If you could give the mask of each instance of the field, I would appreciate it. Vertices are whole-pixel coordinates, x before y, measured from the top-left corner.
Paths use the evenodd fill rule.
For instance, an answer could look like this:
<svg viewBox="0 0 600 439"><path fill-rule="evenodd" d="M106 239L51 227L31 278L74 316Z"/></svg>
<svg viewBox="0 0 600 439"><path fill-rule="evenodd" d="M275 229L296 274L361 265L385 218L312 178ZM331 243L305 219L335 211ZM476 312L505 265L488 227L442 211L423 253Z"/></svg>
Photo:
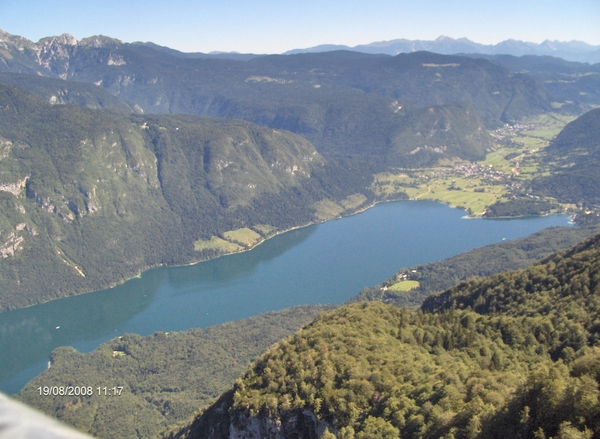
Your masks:
<svg viewBox="0 0 600 439"><path fill-rule="evenodd" d="M250 247L262 240L262 236L256 232L248 228L242 228L231 231L225 232L222 237L227 240L236 244L242 245L246 247Z"/></svg>
<svg viewBox="0 0 600 439"><path fill-rule="evenodd" d="M376 174L371 188L377 196L384 199L391 198L396 194L404 192L412 199L425 199L439 201L467 210L471 216L482 216L485 212L486 206L493 204L506 195L518 191L522 184L545 171L541 165L543 150L565 125L575 118L552 113L525 120L516 125L503 127L490 133L498 140L498 148L488 154L484 160L475 163L463 162L458 160L441 163L438 167L426 169L399 170L394 173L389 172Z"/></svg>
<svg viewBox="0 0 600 439"><path fill-rule="evenodd" d="M209 240L198 240L194 242L194 248L196 251L209 250L216 250L221 253L230 253L242 250L242 247L238 245L215 236L214 236Z"/></svg>
<svg viewBox="0 0 600 439"><path fill-rule="evenodd" d="M340 203L345 210L352 210L356 209L360 206L367 201L367 197L363 194L354 194L347 197L343 200Z"/></svg>
<svg viewBox="0 0 600 439"><path fill-rule="evenodd" d="M204 250L215 250L219 254L224 254L237 252L250 247L260 242L263 238L260 234L255 231L248 228L244 228L226 232L225 232L222 237L213 236L208 240L198 240L194 242L194 249L200 252ZM266 234L271 233L275 230L273 227L265 225L257 226L258 231L264 230Z"/></svg>
<svg viewBox="0 0 600 439"><path fill-rule="evenodd" d="M316 211L315 215L318 220L322 221L337 217L342 214L345 209L341 206L333 201L328 199L324 199L312 204Z"/></svg>
<svg viewBox="0 0 600 439"><path fill-rule="evenodd" d="M268 237L274 234L277 230L278 229L270 225L263 224L259 224L259 225L252 226L253 229L259 233L264 237Z"/></svg>
<svg viewBox="0 0 600 439"><path fill-rule="evenodd" d="M418 281L408 280L404 280L390 286L388 289L392 291L394 291L405 292L418 287L419 286L419 282Z"/></svg>
<svg viewBox="0 0 600 439"><path fill-rule="evenodd" d="M363 194L354 194L349 196L337 203L328 199L324 199L317 202L313 205L316 211L315 217L321 221L331 219L339 216L344 213L353 212L367 201L367 197Z"/></svg>
<svg viewBox="0 0 600 439"><path fill-rule="evenodd" d="M413 177L403 174L397 175L386 173L376 175L373 186L373 190L378 196L389 197L398 192L404 192L412 199L423 199L440 201L456 207L463 208L473 215L482 215L486 206L492 204L507 192L505 184L497 184L500 180L490 180L487 169L480 167L473 168L474 174L462 175L459 167L453 168L436 168L429 170L423 170L421 174ZM477 171L482 174L477 176ZM473 167L475 165L464 165Z"/></svg>

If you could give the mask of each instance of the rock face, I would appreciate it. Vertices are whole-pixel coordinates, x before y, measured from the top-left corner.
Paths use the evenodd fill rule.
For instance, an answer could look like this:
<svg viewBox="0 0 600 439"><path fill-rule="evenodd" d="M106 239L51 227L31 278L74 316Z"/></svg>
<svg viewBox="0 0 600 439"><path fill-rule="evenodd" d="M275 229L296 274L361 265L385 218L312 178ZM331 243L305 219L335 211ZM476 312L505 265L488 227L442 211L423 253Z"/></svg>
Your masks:
<svg viewBox="0 0 600 439"><path fill-rule="evenodd" d="M80 48L93 48L98 49L109 48L113 49L123 44L121 41L101 36L90 37L79 41L69 34L65 33L59 36L46 37L35 43L25 38L18 36L14 36L0 29L0 47L6 52L0 58L0 71L7 71L23 73L34 73L40 75L65 79L70 79L71 60L77 53ZM122 65L124 61L108 57L105 61L107 65Z"/></svg>
<svg viewBox="0 0 600 439"><path fill-rule="evenodd" d="M228 391L220 399L206 410L201 417L196 418L193 423L184 429L167 437L172 439L181 437L199 439L295 439L299 438L306 439L319 439L326 430L335 431L331 425L324 419L318 419L312 410L302 409L287 411L281 410L276 413L251 413L245 410L239 411L231 409L232 400L232 392Z"/></svg>
<svg viewBox="0 0 600 439"><path fill-rule="evenodd" d="M318 439L331 426L322 419L317 419L314 413L308 410L302 410L289 413L283 413L275 419L267 417L255 417L257 416L246 417L242 416L236 417L230 425L229 439L286 439L294 437L302 437L308 439Z"/></svg>

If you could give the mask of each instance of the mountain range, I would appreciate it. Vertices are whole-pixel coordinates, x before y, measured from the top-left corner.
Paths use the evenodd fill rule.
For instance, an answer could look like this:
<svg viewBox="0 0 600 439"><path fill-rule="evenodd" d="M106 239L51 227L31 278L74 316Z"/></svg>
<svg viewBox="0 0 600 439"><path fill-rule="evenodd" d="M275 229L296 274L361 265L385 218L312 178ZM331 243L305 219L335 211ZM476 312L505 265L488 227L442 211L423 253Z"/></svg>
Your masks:
<svg viewBox="0 0 600 439"><path fill-rule="evenodd" d="M513 73L486 60L419 52L395 57L345 52L256 57L247 61L184 57L149 44L127 44L101 35L78 41L68 35L46 38L37 43L5 33L0 34L0 146L0 194L4 203L0 215L1 276L4 287L0 299L0 309L8 309L110 286L153 266L190 263L240 248L238 242L222 242L225 232L250 229L262 239L273 232L327 218L317 211L319 201L339 203L351 212L375 200L368 187L374 173L396 166L429 166L447 158L480 159L496 144L487 129L552 109L553 97L530 76ZM343 201L352 196L361 203Z"/></svg>
<svg viewBox="0 0 600 439"><path fill-rule="evenodd" d="M597 206L598 179L599 67L552 57L473 54L462 56L418 51L391 55L341 51L263 56L185 54L148 43L124 43L101 35L78 41L67 34L34 42L0 31L0 307L2 311L114 285L152 266L185 264L245 249L283 230L333 217L318 210L323 203L336 206L336 215L355 212L379 200L369 188L375 172L424 168L455 160L478 160L499 146L488 131L552 111L581 116L568 125L547 148L543 173L526 189L587 208ZM598 438L600 434L599 377L599 235L569 250L549 256L537 238L498 250L475 253L443 264L423 269L423 287L412 298L365 291L362 297L416 306L426 293L452 287L427 299L417 313L380 303L357 303L323 314L295 335L276 344L251 365L234 386L181 430L173 427L169 437L354 438ZM114 406L103 406L108 425L85 424L87 429L106 428L135 419L136 406L164 417L143 434L154 434L172 420L181 421L193 409L189 402L171 398L178 388L157 378L159 366L146 365L146 349L161 350L167 334L156 334L149 340L129 335L99 349L89 367L122 361L130 369L141 367L139 382L160 396L141 401L133 392ZM527 269L462 282L453 288L444 277L452 263L464 264L451 283L475 274L492 274L498 267L513 268L542 253L546 259ZM69 417L81 408L88 421L98 410L79 397L47 406ZM182 359L205 335L177 336ZM57 366L70 367L81 355L65 348L56 352ZM553 241L560 249L575 236L556 232ZM288 325L289 332L316 311L307 309L302 318ZM586 46L572 42L571 49L595 53ZM250 343L241 324L240 344ZM455 40L440 39L440 47L451 47ZM493 264L490 254L505 260ZM186 364L177 363L183 376ZM489 257L483 265L472 262Z"/></svg>
<svg viewBox="0 0 600 439"><path fill-rule="evenodd" d="M466 38L455 39L445 36L441 36L434 40L419 40L397 39L353 46L326 44L303 49L296 49L285 52L285 54L310 53L338 50L351 50L366 53L396 55L400 53L409 53L419 51L428 51L443 54L479 54L496 55L500 54L517 56L530 55L558 57L570 61L593 63L600 63L600 46L591 45L581 41L574 41L566 42L546 40L539 44L510 39L499 43L486 45L474 42Z"/></svg>
<svg viewBox="0 0 600 439"><path fill-rule="evenodd" d="M498 146L488 130L553 110L576 115L600 103L600 67L547 57L463 56L418 52L389 56L346 51L264 56L236 59L182 53L148 43L127 43L99 35L79 41L67 34L34 42L0 31L0 99L3 117L0 121L0 193L3 198L0 244L4 261L0 271L5 286L0 301L1 310L112 285L151 266L192 262L239 248L237 243L216 245L226 232L245 229L277 231L327 218L318 211L319 202L349 204L343 200L353 195L362 208L375 200L368 187L374 173L401 167L429 167L447 159L479 160ZM109 229L131 244L112 253ZM31 276L30 266L40 267L35 271L53 273L48 277ZM88 251L100 247L108 251Z"/></svg>

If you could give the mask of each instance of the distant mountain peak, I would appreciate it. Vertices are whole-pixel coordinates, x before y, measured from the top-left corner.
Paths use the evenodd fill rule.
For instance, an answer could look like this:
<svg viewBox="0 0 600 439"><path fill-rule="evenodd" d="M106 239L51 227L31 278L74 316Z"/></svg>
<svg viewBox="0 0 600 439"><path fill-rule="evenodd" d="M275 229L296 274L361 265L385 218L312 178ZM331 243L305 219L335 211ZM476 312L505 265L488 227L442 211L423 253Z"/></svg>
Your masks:
<svg viewBox="0 0 600 439"><path fill-rule="evenodd" d="M38 41L38 45L42 44L43 45L47 45L55 43L62 45L71 46L77 46L78 42L70 33L64 33L59 36L55 36L47 37L43 38Z"/></svg>
<svg viewBox="0 0 600 439"><path fill-rule="evenodd" d="M322 52L341 49L373 54L381 54L396 55L400 53L409 53L419 51L428 51L446 55L471 53L492 55L503 54L517 56L530 55L559 57L569 61L595 63L600 62L600 46L595 46L579 41L572 41L566 42L546 40L540 44L513 39L508 39L496 44L481 44L464 37L456 39L445 35L441 35L434 40L419 40L397 39L385 41L380 41L359 45L353 47L330 45L325 44L305 49L294 49L283 54L291 54L309 52Z"/></svg>
<svg viewBox="0 0 600 439"><path fill-rule="evenodd" d="M80 41L80 45L97 48L113 47L125 44L120 40L102 35L97 35L91 37L85 38Z"/></svg>

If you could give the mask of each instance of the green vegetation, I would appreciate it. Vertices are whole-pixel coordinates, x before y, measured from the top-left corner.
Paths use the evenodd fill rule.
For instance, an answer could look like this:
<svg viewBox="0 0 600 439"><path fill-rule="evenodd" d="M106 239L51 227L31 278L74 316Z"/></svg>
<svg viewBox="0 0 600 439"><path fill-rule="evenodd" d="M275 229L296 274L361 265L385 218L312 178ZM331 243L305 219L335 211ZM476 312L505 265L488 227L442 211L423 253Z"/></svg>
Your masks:
<svg viewBox="0 0 600 439"><path fill-rule="evenodd" d="M343 200L339 201L341 205L345 210L350 211L358 209L364 206L368 202L368 198L363 194L352 194L347 197Z"/></svg>
<svg viewBox="0 0 600 439"><path fill-rule="evenodd" d="M66 105L64 104L76 105L87 108L110 108L123 110L131 112L138 112L139 110L134 106L122 100L103 89L92 84L88 84L60 79L49 78L36 75L30 75L19 73L12 73L2 72L0 75L0 83L11 85L37 95L53 105Z"/></svg>
<svg viewBox="0 0 600 439"><path fill-rule="evenodd" d="M565 115L599 103L597 67L510 57L489 57L517 72L528 71L543 84L478 59L420 52L392 57L343 52L255 58L244 62L177 56L165 49L102 38L80 42L77 51L45 51L42 63L37 45L8 38L0 57L5 69L32 74L0 74L0 81L29 90L41 99L9 86L0 87L0 311L112 285L155 265L184 264L251 247L275 232L353 212L384 198L434 199L467 209L471 214L493 216L539 214L575 206L585 208L589 229L546 231L524 240L481 249L437 263L402 270L393 278L361 293L361 297L415 307L429 293L443 290L467 278L521 267L591 232L600 201L600 113L596 109L570 123L551 141L570 119ZM258 436L274 435L276 430L313 437L366 438L408 437L481 438L596 438L600 436L599 375L598 242L597 238L524 271L470 280L426 301L423 310L415 313L375 303L354 304L322 316L303 331L270 350L216 403L176 436L217 437L259 429ZM34 382L20 396L86 431L105 437L153 437L172 422L180 422L227 387L234 375L271 342L301 325L261 316L249 323L181 334L156 334L148 338L126 335L85 356L65 347L53 353L53 367L35 383L103 386L122 383L127 391L119 398L39 398ZM242 120L157 115L173 112ZM314 310L294 311L305 322Z"/></svg>
<svg viewBox="0 0 600 439"><path fill-rule="evenodd" d="M405 194L411 199L432 200L443 202L466 210L474 216L481 216L485 211L486 207L495 202L506 193L506 187L490 179L494 175L491 170L481 166L464 163L459 163L451 166L405 171L399 174L385 173L375 175L372 189L375 194L383 198L394 198L398 195ZM469 176L465 177L465 171Z"/></svg>
<svg viewBox="0 0 600 439"><path fill-rule="evenodd" d="M271 348L237 381L235 386L182 430L168 436L194 438L249 437L250 431L255 431L262 437L291 436L301 432L302 437L377 438L542 438L594 438L600 436L600 339L598 331L600 323L600 234L566 252L556 254L527 269L469 281L427 300L420 312L413 312L378 303L361 303L345 306L321 316L294 336Z"/></svg>
<svg viewBox="0 0 600 439"><path fill-rule="evenodd" d="M209 240L198 240L194 242L194 251L202 252L206 250L210 250L214 251L217 255L222 254L233 253L239 251L243 248L239 245L229 241L214 236Z"/></svg>
<svg viewBox="0 0 600 439"><path fill-rule="evenodd" d="M366 207L371 200L363 194L352 194L337 203L330 199L324 199L319 201L313 205L315 212L315 217L321 221L337 217L343 214L354 213L361 208Z"/></svg>
<svg viewBox="0 0 600 439"><path fill-rule="evenodd" d="M410 199L426 199L440 201L466 210L473 216L501 217L507 216L539 215L557 211L565 208L554 201L535 196L525 196L524 188L528 186L532 179L540 175L546 168L543 164L545 159L544 150L550 142L573 117L553 113L549 113L524 120L515 125L502 127L493 131L492 135L500 145L486 155L485 159L472 163L454 159L442 161L435 167L415 169L400 169L395 172L387 172L376 174L371 188L377 196L386 199L405 193Z"/></svg>
<svg viewBox="0 0 600 439"><path fill-rule="evenodd" d="M342 52L288 56L257 57L249 61L184 58L154 46L127 44L103 37L80 42L77 51L59 57L49 50L42 65L36 61L34 42L17 49L9 37L3 57L7 70L31 74L2 73L0 80L29 90L41 99L4 85L0 91L0 253L2 257L0 311L114 285L152 266L193 263L239 249L223 241L249 247L260 240L256 236L227 237L226 233L245 228L267 237L257 226L266 225L279 231L353 212L373 203L373 191L386 198L436 198L478 214L506 191L503 185L447 175L426 181L416 174L407 182L389 181L394 190L371 185L372 175L398 167L422 168L453 160L482 160L495 143L487 130L552 109L544 90L523 75L514 75L486 61L424 53L387 57ZM182 115L168 116L132 114L141 109L148 113L183 113L241 119L215 120ZM91 110L110 107L113 111Z"/></svg>
<svg viewBox="0 0 600 439"><path fill-rule="evenodd" d="M445 290L474 276L487 276L511 270L522 269L556 252L571 247L600 230L598 222L592 221L587 225L575 228L555 227L542 230L528 237L478 248L441 261L401 269L393 277L374 287L363 289L354 301L359 300L380 301L411 309L417 309L430 294ZM401 280L412 280L419 283L418 287L404 292L389 288Z"/></svg>
<svg viewBox="0 0 600 439"><path fill-rule="evenodd" d="M547 149L546 164L551 169L547 175L536 178L531 185L532 190L541 195L553 197L563 203L573 203L595 211L600 204L600 174L598 170L600 165L600 109L595 109L583 115L566 126Z"/></svg>
<svg viewBox="0 0 600 439"><path fill-rule="evenodd" d="M262 239L261 235L254 231L248 228L242 228L236 230L230 231L223 233L223 237L229 241L240 244L246 247L250 247L256 244Z"/></svg>
<svg viewBox="0 0 600 439"><path fill-rule="evenodd" d="M152 266L190 263L238 250L237 246L211 238L242 229L230 238L246 248L261 239L251 226L258 225L268 232L307 224L317 219L312 204L325 198L341 202L363 190L365 199L373 199L367 190L369 171L350 164L326 162L308 141L291 133L258 127L242 121L209 119L192 116L145 116L114 111L94 110L65 105L51 105L32 95L10 86L0 86L0 272L0 310L30 305L73 294L106 288L138 274Z"/></svg>
<svg viewBox="0 0 600 439"><path fill-rule="evenodd" d="M561 206L557 202L548 201L539 197L513 197L506 201L499 201L487 207L485 214L486 217L506 217L525 216L544 215L556 212L561 210Z"/></svg>
<svg viewBox="0 0 600 439"><path fill-rule="evenodd" d="M8 70L50 77L67 76L69 81L96 84L127 102L133 102L146 113L180 113L241 119L264 126L297 133L308 139L327 157L353 157L373 165L426 165L434 163L440 158L458 156L467 159L481 158L490 140L486 133L478 129L482 122L489 129L528 116L552 111L552 102L545 90L525 75L512 73L485 60L420 52L392 57L356 53L336 52L287 56L260 56L244 61L206 57L190 58L149 45L121 43L101 36L100 39L81 41L76 52L64 50L61 56L49 49L42 64L36 62L38 48L33 42L20 50L7 39L7 51L12 59L1 58ZM36 85L35 93L46 96L49 92ZM119 60L118 65L109 65L108 59ZM439 69L438 64L453 67Z"/></svg>
<svg viewBox="0 0 600 439"><path fill-rule="evenodd" d="M179 333L156 333L147 337L128 334L105 343L89 354L82 354L71 348L59 348L52 353L52 366L28 384L16 397L23 402L95 436L110 439L139 437L154 438L168 426L188 419L196 410L209 402L233 384L234 380L246 369L248 364L275 342L295 332L327 307L312 306L292 308L274 313L269 313L236 322L231 322L203 330L195 329ZM92 386L94 395L70 397L60 396L40 396L38 386L69 386ZM114 386L124 386L119 396L104 395L104 387L110 388Z"/></svg>
<svg viewBox="0 0 600 439"><path fill-rule="evenodd" d="M555 57L520 56L498 55L490 56L482 55L476 55L515 72L521 72L528 71L527 75L533 78L553 96L559 101L552 103L553 108L559 109L564 113L580 113L588 110L595 106L600 105L600 64L594 64L571 62Z"/></svg>
<svg viewBox="0 0 600 439"><path fill-rule="evenodd" d="M403 280L392 285L388 288L392 291L395 291L406 292L418 287L420 285L418 281L408 280Z"/></svg>
<svg viewBox="0 0 600 439"><path fill-rule="evenodd" d="M343 207L336 203L331 200L325 199L326 200L321 200L314 204L313 206L315 210L315 215L317 219L322 221L327 219L334 218L340 216L344 209Z"/></svg>
<svg viewBox="0 0 600 439"><path fill-rule="evenodd" d="M271 236L276 233L277 229L276 228L269 225L263 224L253 225L253 229L260 233L263 237L267 237Z"/></svg>

